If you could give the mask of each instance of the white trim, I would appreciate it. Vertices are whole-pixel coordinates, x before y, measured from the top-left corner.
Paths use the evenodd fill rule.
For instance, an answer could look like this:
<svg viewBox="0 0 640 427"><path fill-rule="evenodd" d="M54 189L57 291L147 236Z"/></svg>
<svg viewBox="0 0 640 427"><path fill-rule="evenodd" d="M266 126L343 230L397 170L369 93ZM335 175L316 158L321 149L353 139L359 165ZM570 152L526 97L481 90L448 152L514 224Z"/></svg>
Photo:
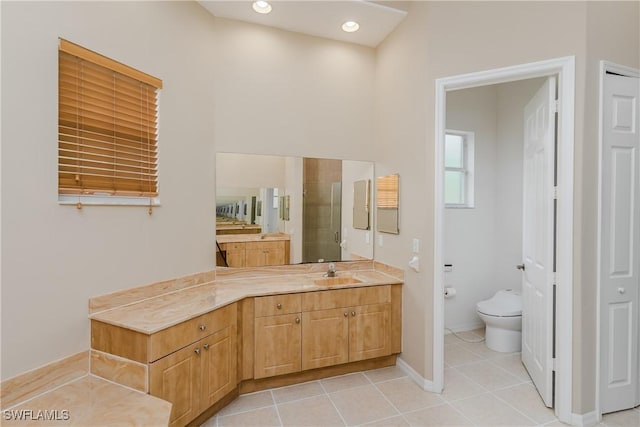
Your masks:
<svg viewBox="0 0 640 427"><path fill-rule="evenodd" d="M118 196L109 196L72 195L58 195L58 205L75 205L79 202L84 205L90 206L88 205L117 206L151 206L155 207L160 206L160 200L158 197L154 197Z"/></svg>
<svg viewBox="0 0 640 427"><path fill-rule="evenodd" d="M604 79L607 71L631 77L640 77L640 70L607 61L601 60L599 70L599 91L598 114L598 184L597 188L598 194L597 209L597 250L596 273L596 285L597 289L596 300L596 386L595 411L599 416L602 412L600 403L601 393L600 371L601 341L601 257L601 241L602 229L601 225L603 212L602 199L602 174L603 164L602 164L604 140Z"/></svg>
<svg viewBox="0 0 640 427"><path fill-rule="evenodd" d="M433 354L433 382L435 390L440 391L443 387L444 361L444 314L443 286L444 282L443 224L444 208L443 185L443 156L442 143L444 139L447 91L502 83L552 75L558 75L559 98L558 151L558 198L557 243L557 306L562 308L556 312L556 348L557 370L555 378L555 412L560 421L567 423L571 421L572 383L572 340L573 304L573 203L575 68L575 56L568 56L560 58L438 79L435 83L435 201L434 224L435 228L434 245L434 267Z"/></svg>
<svg viewBox="0 0 640 427"><path fill-rule="evenodd" d="M434 383L424 378L419 374L407 363L402 359L399 356L396 360L397 366L413 381L422 389L426 391L438 393L442 392L434 389Z"/></svg>
<svg viewBox="0 0 640 427"><path fill-rule="evenodd" d="M589 427L597 425L601 420L601 418L597 411L593 411L586 414L577 414L571 413L571 425L581 427Z"/></svg>

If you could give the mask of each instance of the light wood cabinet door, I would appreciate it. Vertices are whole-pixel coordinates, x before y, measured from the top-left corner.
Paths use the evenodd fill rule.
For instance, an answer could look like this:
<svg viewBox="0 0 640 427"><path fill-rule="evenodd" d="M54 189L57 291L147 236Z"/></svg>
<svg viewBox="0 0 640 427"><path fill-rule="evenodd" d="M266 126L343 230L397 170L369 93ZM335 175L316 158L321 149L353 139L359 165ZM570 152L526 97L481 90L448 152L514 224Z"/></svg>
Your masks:
<svg viewBox="0 0 640 427"><path fill-rule="evenodd" d="M356 361L384 356L391 354L391 304L372 304L374 305L358 306L350 309L349 316L349 362Z"/></svg>
<svg viewBox="0 0 640 427"><path fill-rule="evenodd" d="M172 403L172 409L169 423L170 427L185 425L200 413L200 404L198 396L200 396L200 370L201 365L200 346L199 341L157 361L149 365L149 394L155 396Z"/></svg>
<svg viewBox="0 0 640 427"><path fill-rule="evenodd" d="M302 370L311 369L340 364L348 362L349 356L348 336L350 312L345 308L337 308L303 313L302 320Z"/></svg>
<svg viewBox="0 0 640 427"><path fill-rule="evenodd" d="M202 372L201 378L202 382L201 397L202 395L201 409L204 410L214 404L235 388L237 384L237 351L235 319L233 319L233 323L223 329L218 331L206 338L201 340Z"/></svg>
<svg viewBox="0 0 640 427"><path fill-rule="evenodd" d="M254 375L255 379L301 371L301 313L255 318L255 344Z"/></svg>

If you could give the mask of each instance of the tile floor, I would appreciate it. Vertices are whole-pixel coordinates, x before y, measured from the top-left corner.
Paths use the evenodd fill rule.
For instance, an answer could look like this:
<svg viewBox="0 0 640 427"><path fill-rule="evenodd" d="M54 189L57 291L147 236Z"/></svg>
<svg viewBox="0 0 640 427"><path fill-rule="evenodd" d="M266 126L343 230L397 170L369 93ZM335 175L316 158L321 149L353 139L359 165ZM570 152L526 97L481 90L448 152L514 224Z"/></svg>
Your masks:
<svg viewBox="0 0 640 427"><path fill-rule="evenodd" d="M440 395L423 391L397 367L392 367L351 374L243 395L206 422L202 427L251 426L471 426L563 426L555 417L553 411L544 406L521 363L519 353L504 354L491 351L482 343L468 343L448 334L445 338L445 391ZM640 427L640 409L636 409L605 415L600 425L608 427L627 426ZM460 334L466 338L477 339L482 330Z"/></svg>

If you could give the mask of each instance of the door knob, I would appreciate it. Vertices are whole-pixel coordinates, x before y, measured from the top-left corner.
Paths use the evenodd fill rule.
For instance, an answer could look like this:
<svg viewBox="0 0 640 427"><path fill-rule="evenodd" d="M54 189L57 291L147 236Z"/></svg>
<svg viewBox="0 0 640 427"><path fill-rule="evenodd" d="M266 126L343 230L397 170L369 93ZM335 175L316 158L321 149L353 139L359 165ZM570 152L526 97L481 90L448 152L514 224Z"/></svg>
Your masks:
<svg viewBox="0 0 640 427"><path fill-rule="evenodd" d="M295 321L296 324L299 324L300 322L300 318L296 318Z"/></svg>
<svg viewBox="0 0 640 427"><path fill-rule="evenodd" d="M199 330L203 331L206 330L206 325L200 325L199 328Z"/></svg>
<svg viewBox="0 0 640 427"><path fill-rule="evenodd" d="M516 268L520 270L525 271L525 264L520 264L516 265Z"/></svg>
<svg viewBox="0 0 640 427"><path fill-rule="evenodd" d="M346 311L344 314L344 317L348 317L348 313Z"/></svg>
<svg viewBox="0 0 640 427"><path fill-rule="evenodd" d="M282 304L278 303L276 306L277 309L282 309Z"/></svg>
<svg viewBox="0 0 640 427"><path fill-rule="evenodd" d="M196 355L200 355L200 349L198 348L197 347L194 351Z"/></svg>
<svg viewBox="0 0 640 427"><path fill-rule="evenodd" d="M204 344L203 347L205 350L208 350L210 346L208 345L210 344Z"/></svg>
<svg viewBox="0 0 640 427"><path fill-rule="evenodd" d="M619 287L617 290L619 294L624 294L626 291L624 287Z"/></svg>

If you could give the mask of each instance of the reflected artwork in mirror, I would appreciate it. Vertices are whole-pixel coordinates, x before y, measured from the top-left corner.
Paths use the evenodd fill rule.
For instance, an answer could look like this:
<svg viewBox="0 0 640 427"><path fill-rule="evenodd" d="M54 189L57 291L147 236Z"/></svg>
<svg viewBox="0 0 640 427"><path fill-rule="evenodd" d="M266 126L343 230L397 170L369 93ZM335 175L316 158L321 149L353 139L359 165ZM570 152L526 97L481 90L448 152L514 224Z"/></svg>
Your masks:
<svg viewBox="0 0 640 427"><path fill-rule="evenodd" d="M367 224L364 228L361 212L370 197L359 192L357 182L372 182L374 170L373 162L229 153L217 153L216 161L216 265L230 267L251 267L314 262L343 261L373 259L373 238L367 212ZM364 204L356 209L355 203ZM357 211L360 218L353 217Z"/></svg>
<svg viewBox="0 0 640 427"><path fill-rule="evenodd" d="M377 177L376 188L376 217L377 231L392 234L399 234L399 228L398 224L399 214L399 174Z"/></svg>

